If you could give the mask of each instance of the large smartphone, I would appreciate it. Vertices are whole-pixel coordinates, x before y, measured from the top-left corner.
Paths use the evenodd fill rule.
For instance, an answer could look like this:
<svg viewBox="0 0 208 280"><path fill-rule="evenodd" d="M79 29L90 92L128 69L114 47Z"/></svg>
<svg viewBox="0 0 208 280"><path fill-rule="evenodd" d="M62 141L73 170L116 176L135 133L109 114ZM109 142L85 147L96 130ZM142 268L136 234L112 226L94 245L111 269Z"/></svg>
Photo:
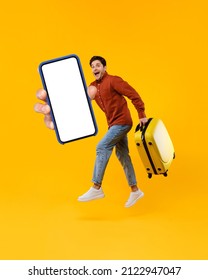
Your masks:
<svg viewBox="0 0 208 280"><path fill-rule="evenodd" d="M63 144L90 136L96 135L97 131L97 127L90 99L87 93L87 88L80 60L78 56L74 54L73 54L42 62L39 66L39 71L43 85L43 86L47 93L47 101L51 109L51 115L54 125L57 138L59 143Z"/></svg>

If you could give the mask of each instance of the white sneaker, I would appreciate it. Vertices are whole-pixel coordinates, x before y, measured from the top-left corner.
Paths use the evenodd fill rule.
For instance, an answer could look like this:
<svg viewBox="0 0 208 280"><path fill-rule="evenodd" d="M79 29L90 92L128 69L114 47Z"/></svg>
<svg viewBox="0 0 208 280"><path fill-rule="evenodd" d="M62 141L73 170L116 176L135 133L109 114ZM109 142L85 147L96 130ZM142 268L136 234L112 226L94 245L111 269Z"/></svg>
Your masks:
<svg viewBox="0 0 208 280"><path fill-rule="evenodd" d="M133 206L138 200L144 196L144 193L140 190L135 191L137 192L131 192L128 200L125 204L125 208L126 206L127 208Z"/></svg>
<svg viewBox="0 0 208 280"><path fill-rule="evenodd" d="M84 202L93 200L98 199L106 197L105 196L103 192L102 188L98 189L98 190L93 187L92 187L88 190L90 191L88 191L81 196L78 197L78 201L80 201Z"/></svg>

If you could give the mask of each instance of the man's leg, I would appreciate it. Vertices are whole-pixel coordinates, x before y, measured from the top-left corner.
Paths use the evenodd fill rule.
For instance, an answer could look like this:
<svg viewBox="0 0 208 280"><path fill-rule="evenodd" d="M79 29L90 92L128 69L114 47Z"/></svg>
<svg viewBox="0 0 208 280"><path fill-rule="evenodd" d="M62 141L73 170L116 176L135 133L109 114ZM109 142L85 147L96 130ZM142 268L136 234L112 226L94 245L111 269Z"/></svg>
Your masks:
<svg viewBox="0 0 208 280"><path fill-rule="evenodd" d="M133 188L133 190L138 190L133 187L137 185L136 177L133 165L129 154L128 141L127 135L125 135L116 145L116 155L120 162L124 170L129 186Z"/></svg>
<svg viewBox="0 0 208 280"><path fill-rule="evenodd" d="M124 170L128 183L131 188L131 192L128 200L125 205L125 207L129 207L134 205L138 200L144 196L143 192L142 191L138 189L136 179L136 177L133 165L131 159L129 155L128 140L127 135L125 135L116 145L116 153L117 157L121 163L122 166Z"/></svg>
<svg viewBox="0 0 208 280"><path fill-rule="evenodd" d="M80 201L88 201L90 200L99 198L104 197L101 186L105 171L106 168L113 149L116 144L126 135L131 128L131 126L125 125L113 125L108 131L103 138L98 144L96 150L96 159L94 169L92 182L94 183L94 186L85 194L77 199ZM96 191L100 191L101 192L96 192Z"/></svg>
<svg viewBox="0 0 208 280"><path fill-rule="evenodd" d="M110 157L112 153L113 148L119 143L128 132L131 128L131 126L123 125L116 125L111 127L103 138L98 144L96 150L96 158L93 176L92 182L93 181L96 186L96 184L101 186L104 174Z"/></svg>

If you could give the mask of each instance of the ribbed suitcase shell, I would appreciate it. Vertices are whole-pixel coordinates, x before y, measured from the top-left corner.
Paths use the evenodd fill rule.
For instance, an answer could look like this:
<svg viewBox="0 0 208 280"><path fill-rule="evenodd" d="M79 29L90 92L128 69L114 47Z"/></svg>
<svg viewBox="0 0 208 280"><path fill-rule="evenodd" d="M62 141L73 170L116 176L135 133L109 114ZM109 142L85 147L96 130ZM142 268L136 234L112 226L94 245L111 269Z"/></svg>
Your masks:
<svg viewBox="0 0 208 280"><path fill-rule="evenodd" d="M142 127L138 125L135 132L135 140L138 150L139 154L147 172L150 179L153 174L162 174L167 177L167 172L172 162L175 157L175 153L173 144L166 128L164 124L161 119L154 118L150 118L145 126Z"/></svg>

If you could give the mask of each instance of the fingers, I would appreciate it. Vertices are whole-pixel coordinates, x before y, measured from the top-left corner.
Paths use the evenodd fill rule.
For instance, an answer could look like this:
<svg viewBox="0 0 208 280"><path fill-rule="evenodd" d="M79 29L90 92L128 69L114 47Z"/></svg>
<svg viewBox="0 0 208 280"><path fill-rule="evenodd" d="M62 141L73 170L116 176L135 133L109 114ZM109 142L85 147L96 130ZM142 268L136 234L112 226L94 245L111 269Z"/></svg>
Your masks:
<svg viewBox="0 0 208 280"><path fill-rule="evenodd" d="M35 112L44 114L44 120L46 127L50 129L54 129L54 125L51 118L50 111L51 111L50 106L46 103L36 103L34 106L34 108ZM39 89L36 93L37 98L42 101L46 102L47 100L47 94L45 90L43 89Z"/></svg>
<svg viewBox="0 0 208 280"><path fill-rule="evenodd" d="M34 110L38 113L48 114L50 113L50 109L49 105L45 104L37 103L36 105L35 103ZM47 94L45 90L43 89L39 89L36 94L36 95L38 99L46 102L47 96Z"/></svg>
<svg viewBox="0 0 208 280"><path fill-rule="evenodd" d="M148 121L148 119L146 118L141 118L140 120L140 124L143 125L145 125Z"/></svg>
<svg viewBox="0 0 208 280"><path fill-rule="evenodd" d="M47 94L45 90L43 89L39 89L36 93L37 98L41 100L46 102Z"/></svg>
<svg viewBox="0 0 208 280"><path fill-rule="evenodd" d="M45 123L48 128L53 129L54 129L54 125L51 118L50 113L50 107L46 104L37 103L36 105L35 103L34 109L37 113L41 113L45 115L44 120Z"/></svg>
<svg viewBox="0 0 208 280"><path fill-rule="evenodd" d="M36 105L35 103L34 109L37 113L41 113L45 115L44 120L45 124L47 128L54 129L54 125L51 118L50 111L50 107L46 104L37 103Z"/></svg>
<svg viewBox="0 0 208 280"><path fill-rule="evenodd" d="M45 115L50 113L50 108L48 104L46 104L36 103L34 107L35 112L45 114Z"/></svg>
<svg viewBox="0 0 208 280"><path fill-rule="evenodd" d="M50 129L54 129L54 125L50 116L50 114L46 115L45 114L44 120L46 127Z"/></svg>

